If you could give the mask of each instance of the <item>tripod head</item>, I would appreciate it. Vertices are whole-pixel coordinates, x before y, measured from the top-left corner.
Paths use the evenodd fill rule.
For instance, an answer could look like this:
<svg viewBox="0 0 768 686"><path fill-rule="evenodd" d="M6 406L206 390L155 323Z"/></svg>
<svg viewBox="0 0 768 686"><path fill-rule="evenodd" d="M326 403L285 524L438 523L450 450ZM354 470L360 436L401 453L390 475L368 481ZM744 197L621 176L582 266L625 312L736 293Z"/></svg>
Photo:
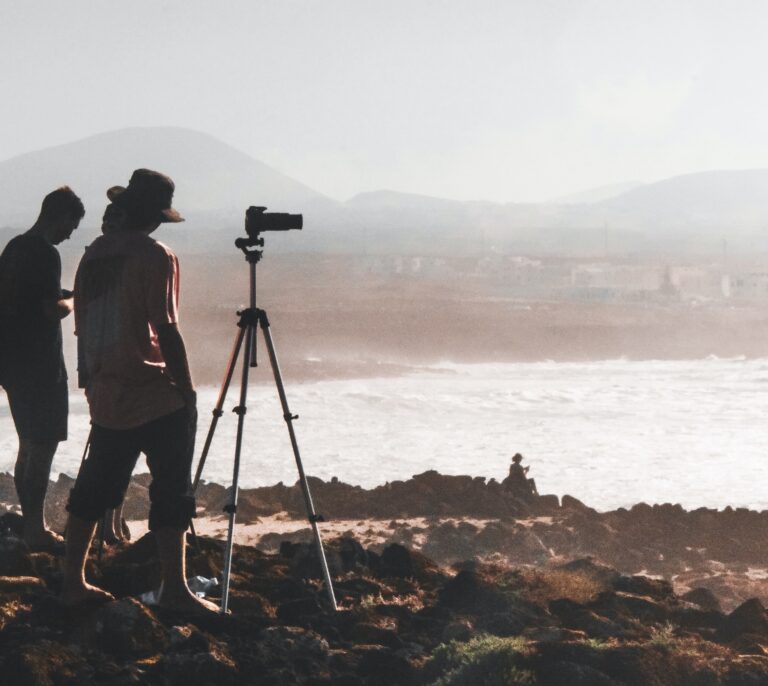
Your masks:
<svg viewBox="0 0 768 686"><path fill-rule="evenodd" d="M259 262L263 255L263 250L259 249L264 247L264 238L259 236L258 233L254 236L242 237L235 239L235 246L242 251L245 256L246 261L252 264L255 264Z"/></svg>

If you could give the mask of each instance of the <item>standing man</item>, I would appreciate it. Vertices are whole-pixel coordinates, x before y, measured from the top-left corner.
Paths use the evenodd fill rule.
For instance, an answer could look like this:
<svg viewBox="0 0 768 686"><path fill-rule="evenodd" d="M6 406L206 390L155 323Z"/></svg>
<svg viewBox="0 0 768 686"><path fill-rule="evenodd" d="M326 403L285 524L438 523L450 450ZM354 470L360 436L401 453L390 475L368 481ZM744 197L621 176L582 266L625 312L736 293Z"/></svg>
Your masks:
<svg viewBox="0 0 768 686"><path fill-rule="evenodd" d="M185 532L196 509L191 490L191 468L196 422L196 398L190 375L184 343L178 328L179 271L177 258L170 249L150 236L164 222L184 221L171 204L175 186L169 177L148 169L135 170L127 187L112 187L107 194L112 203L125 211L124 227L97 238L87 250L78 269L75 286L76 327L82 352L81 371L92 418L92 446L70 495L62 601L70 606L83 601L112 598L107 592L85 582L85 563L97 520L122 501L139 453L144 452L151 474L149 528L154 532L163 573L161 605L181 610L216 610L216 606L191 594L185 580Z"/></svg>
<svg viewBox="0 0 768 686"><path fill-rule="evenodd" d="M19 450L14 472L14 481L23 516L23 538L32 550L49 550L61 544L63 539L45 526L44 504L53 458L59 442L67 439L68 400L67 375L63 357L61 320L72 312L72 293L61 290L61 261L56 245L69 238L84 215L83 203L69 187L64 186L50 193L44 198L38 219L30 229L9 242L0 256L0 382L5 388L19 440Z"/></svg>

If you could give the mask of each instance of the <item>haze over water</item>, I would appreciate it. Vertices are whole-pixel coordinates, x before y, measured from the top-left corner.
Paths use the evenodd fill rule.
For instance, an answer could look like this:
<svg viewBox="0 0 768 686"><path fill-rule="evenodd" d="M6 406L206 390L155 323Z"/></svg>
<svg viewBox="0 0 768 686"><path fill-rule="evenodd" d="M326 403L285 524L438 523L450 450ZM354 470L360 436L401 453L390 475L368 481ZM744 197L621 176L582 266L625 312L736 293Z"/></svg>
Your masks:
<svg viewBox="0 0 768 686"><path fill-rule="evenodd" d="M765 461L768 408L768 359L709 359L686 361L609 361L584 363L444 364L420 368L408 376L292 384L287 389L291 410L301 416L295 426L307 473L326 479L336 475L345 482L370 487L432 469L445 473L504 478L512 453L522 451L542 493L572 494L600 510L646 502L678 502L686 506L768 508L768 468ZM296 470L273 384L254 386L250 395L241 483L245 487L296 482ZM204 474L207 480L230 484L236 417L229 411L237 402L237 387L232 387ZM71 394L70 439L61 446L54 463L54 473L76 474L88 430L87 408L80 392ZM0 470L11 472L17 446L5 396L0 393ZM198 459L218 390L204 387L199 394ZM146 471L142 458L136 471Z"/></svg>

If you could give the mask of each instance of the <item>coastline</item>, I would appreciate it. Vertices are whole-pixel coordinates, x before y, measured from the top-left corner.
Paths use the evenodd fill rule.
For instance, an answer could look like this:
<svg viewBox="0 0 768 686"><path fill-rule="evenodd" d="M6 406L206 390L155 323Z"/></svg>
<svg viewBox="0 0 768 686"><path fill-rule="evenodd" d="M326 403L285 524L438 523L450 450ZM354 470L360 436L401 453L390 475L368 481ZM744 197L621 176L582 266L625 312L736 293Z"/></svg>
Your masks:
<svg viewBox="0 0 768 686"><path fill-rule="evenodd" d="M571 495L546 495L527 503L511 498L497 482L469 476L446 476L430 470L405 481L371 489L309 477L317 511L327 519L319 527L328 542L349 538L378 553L391 544L403 545L430 558L443 568L469 561L543 570L585 558L628 575L642 575L667 580L678 593L706 587L727 611L753 596L768 604L768 512L736 508L687 510L676 504L638 505L600 513ZM303 544L312 541L298 484L240 490L234 542L271 554L278 554L282 543ZM227 500L227 489L219 484L203 482L198 490L196 530L201 536L224 540L228 523L221 509ZM147 532L149 474L134 476L123 507L135 541ZM50 486L45 513L54 530L62 531L66 521L64 506L73 480L61 474ZM0 474L0 511L18 512L11 476Z"/></svg>

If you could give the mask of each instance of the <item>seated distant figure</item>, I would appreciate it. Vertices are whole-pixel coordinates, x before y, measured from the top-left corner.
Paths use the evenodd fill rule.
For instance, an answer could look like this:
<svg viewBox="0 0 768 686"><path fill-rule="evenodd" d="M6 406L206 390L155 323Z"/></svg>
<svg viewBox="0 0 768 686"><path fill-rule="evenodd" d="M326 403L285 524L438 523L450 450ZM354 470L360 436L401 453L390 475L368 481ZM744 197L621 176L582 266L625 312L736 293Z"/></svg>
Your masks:
<svg viewBox="0 0 768 686"><path fill-rule="evenodd" d="M526 477L529 470L528 466L523 467L521 464L523 458L520 453L516 453L513 457L509 470L509 475L502 483L509 492L515 497L525 500L529 500L538 496L538 492L535 483L534 479Z"/></svg>

